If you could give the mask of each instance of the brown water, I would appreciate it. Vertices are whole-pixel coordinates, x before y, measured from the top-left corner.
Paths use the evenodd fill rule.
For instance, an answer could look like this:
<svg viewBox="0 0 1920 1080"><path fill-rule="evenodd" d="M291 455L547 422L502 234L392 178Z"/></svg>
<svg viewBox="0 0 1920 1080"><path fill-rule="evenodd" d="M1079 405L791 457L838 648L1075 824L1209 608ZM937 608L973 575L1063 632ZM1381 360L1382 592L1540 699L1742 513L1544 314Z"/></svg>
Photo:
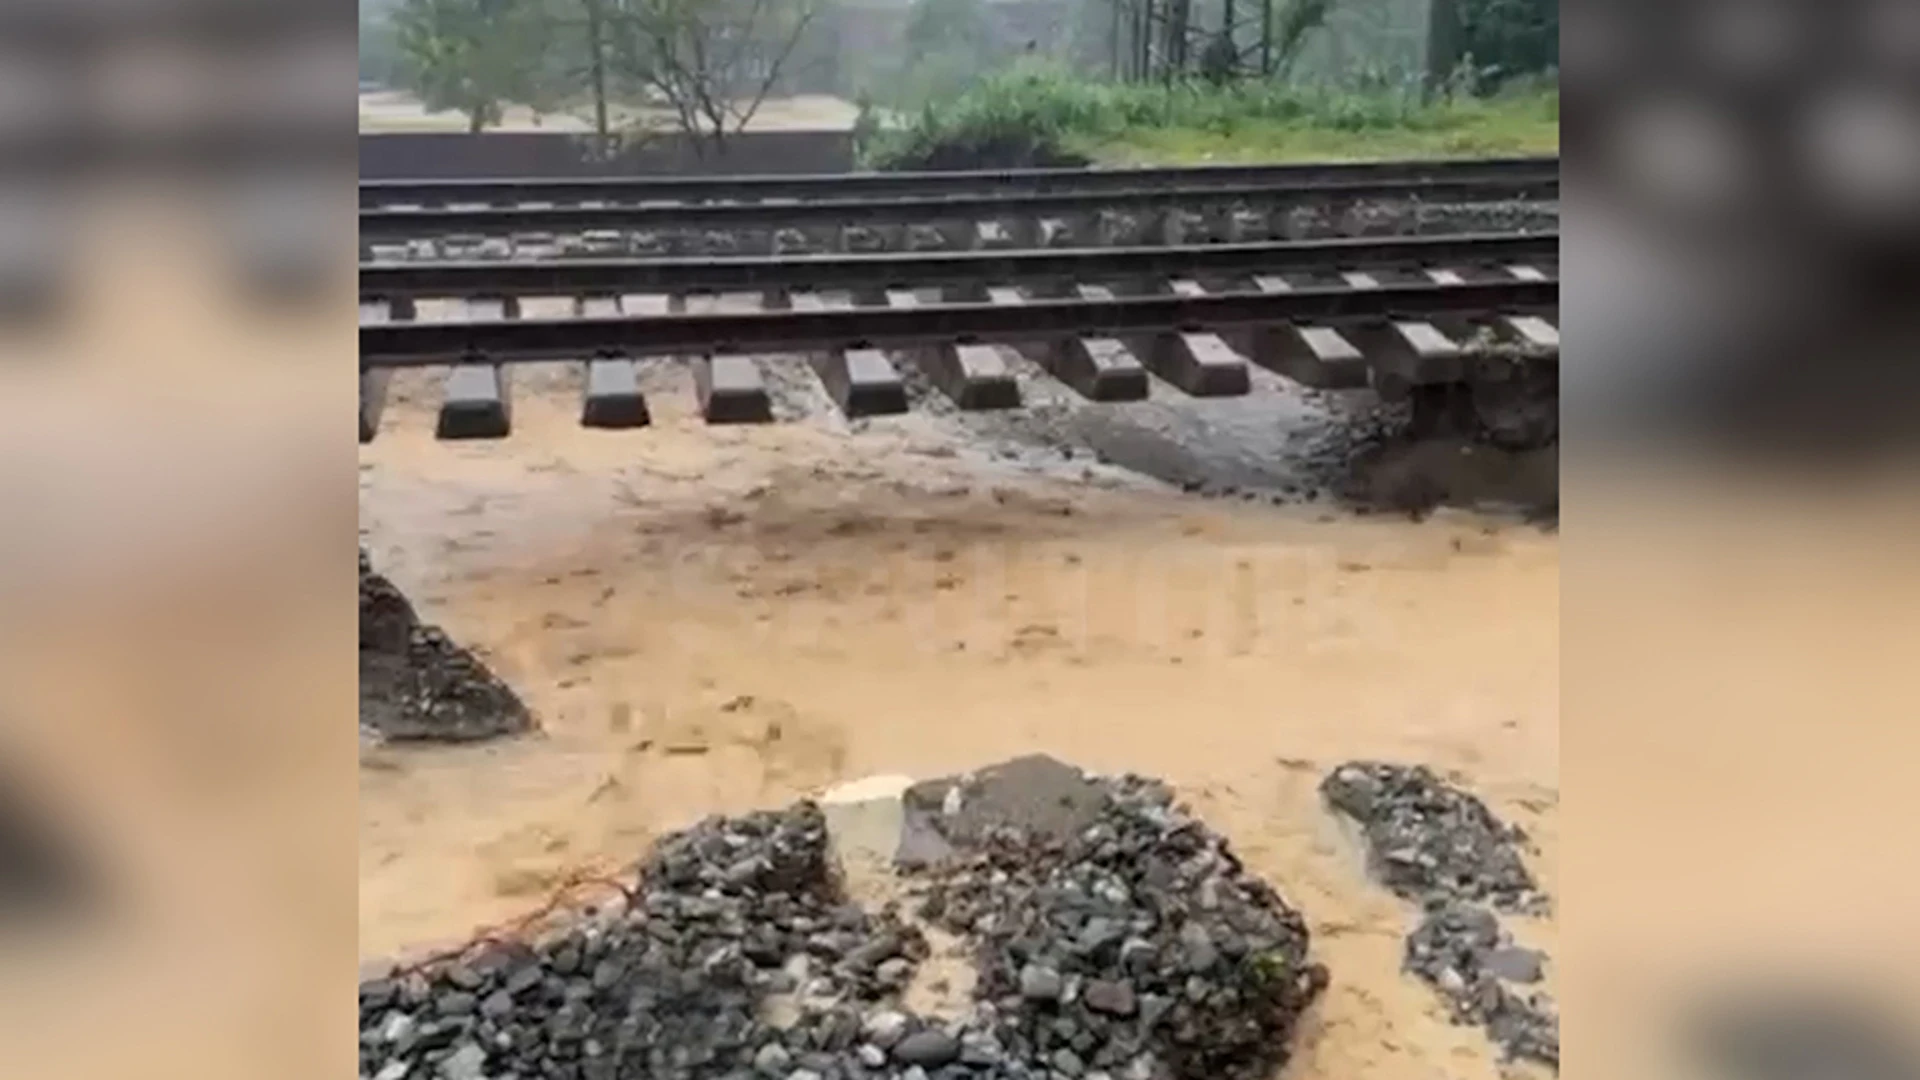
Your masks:
<svg viewBox="0 0 1920 1080"><path fill-rule="evenodd" d="M1481 1032L1448 1026L1429 992L1397 970L1410 913L1366 879L1319 807L1314 787L1327 768L1351 756L1429 762L1466 783L1539 840L1536 868L1552 890L1557 861L1558 540L1529 527L1444 512L1419 524L1334 511L1197 500L1098 466L1034 467L986 460L939 421L917 416L880 421L856 435L815 422L714 430L697 421L685 386L651 394L655 428L614 434L578 429L571 393L520 394L511 440L450 446L431 440L430 381L399 381L385 431L362 452L361 525L376 565L519 689L544 726L542 737L475 749L368 750L362 763L361 951L367 957L431 948L537 906L568 873L629 863L653 836L712 812L778 804L867 773L937 775L1040 749L1095 770L1164 776L1306 915L1333 986L1307 1022L1290 1078L1479 1080L1501 1075ZM1553 947L1554 923L1522 926L1532 944Z"/></svg>

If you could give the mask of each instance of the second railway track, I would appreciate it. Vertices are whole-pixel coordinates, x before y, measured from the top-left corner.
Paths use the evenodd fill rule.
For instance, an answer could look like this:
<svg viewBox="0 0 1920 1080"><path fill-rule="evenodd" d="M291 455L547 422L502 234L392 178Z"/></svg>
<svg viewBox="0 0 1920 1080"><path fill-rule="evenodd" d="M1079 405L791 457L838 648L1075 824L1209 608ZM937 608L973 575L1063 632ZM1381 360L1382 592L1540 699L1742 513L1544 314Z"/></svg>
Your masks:
<svg viewBox="0 0 1920 1080"><path fill-rule="evenodd" d="M556 206L653 202L772 202L827 199L918 198L972 194L1083 194L1175 187L1191 190L1234 188L1289 192L1339 184L1414 185L1438 181L1486 183L1524 189L1557 183L1559 163L1553 156L1498 159L1110 169L1028 169L958 172L909 172L727 177L550 178L363 181L358 188L361 211L403 207L427 208L461 205L512 206L535 202Z"/></svg>
<svg viewBox="0 0 1920 1080"><path fill-rule="evenodd" d="M1090 192L1060 191L998 193L982 190L927 196L740 201L699 200L565 205L472 205L363 209L358 217L361 239L367 243L460 235L550 234L690 228L732 230L919 224L943 222L995 222L1011 224L1010 236L1037 232L1041 221L1105 212L1165 215L1242 209L1263 217L1302 207L1341 208L1372 202L1469 203L1495 201L1538 201L1558 198L1558 175L1552 177L1335 181L1296 185L1189 186L1177 183Z"/></svg>
<svg viewBox="0 0 1920 1080"><path fill-rule="evenodd" d="M1558 258L1558 234L1497 234L1106 248L647 259L636 258L456 261L396 260L361 265L360 294L372 298L568 295L804 288L815 289L943 286L973 288L1002 283L1063 285L1074 282L1143 278L1191 277L1201 279L1268 273L1330 272L1435 266L1478 267L1540 263Z"/></svg>

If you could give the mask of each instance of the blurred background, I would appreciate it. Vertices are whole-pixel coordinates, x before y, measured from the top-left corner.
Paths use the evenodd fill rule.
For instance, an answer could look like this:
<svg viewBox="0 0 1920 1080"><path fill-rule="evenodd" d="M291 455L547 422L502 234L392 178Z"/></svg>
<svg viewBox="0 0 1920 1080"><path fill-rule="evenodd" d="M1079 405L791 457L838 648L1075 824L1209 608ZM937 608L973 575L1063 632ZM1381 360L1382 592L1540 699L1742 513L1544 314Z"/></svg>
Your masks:
<svg viewBox="0 0 1920 1080"><path fill-rule="evenodd" d="M354 709L350 579L343 556L354 543L354 451L346 419L353 401L353 20L345 5L310 3L26 1L0 5L0 581L0 1058L23 1077L350 1075L355 744L340 717Z"/></svg>
<svg viewBox="0 0 1920 1080"><path fill-rule="evenodd" d="M1916 803L1902 776L1918 750L1899 658L1914 655L1916 577L1907 541L1914 508L1908 453L1915 401L1916 255L1920 253L1920 6L1897 2L1821 3L1723 0L1688 3L1567 3L1563 15L1565 300L1562 767L1571 856L1566 862L1567 1042L1580 1075L1911 1076L1912 985L1906 917L1920 889L1912 861L1886 855Z"/></svg>
<svg viewBox="0 0 1920 1080"><path fill-rule="evenodd" d="M1564 655L1566 1019L1572 1071L1584 1075L1890 1076L1900 1072L1818 1072L1908 1024L1920 872L1911 856L1915 578L1907 465L1920 278L1920 7L1907 0L1580 0L1555 11L1559 48L1513 73L1460 66L1472 51L1423 31L1413 5L1350 2L1281 51L1227 34L1235 64L1299 64L1302 89L1252 103L1156 91L1119 6L1034 16L1023 3L832 9L834 61L797 65L791 89L886 153L910 154L917 130L1039 109L1056 118L1067 151L1125 149L1136 110L1190 108L1225 118L1192 144L1194 160L1220 160L1282 109L1316 124L1355 92L1467 79L1475 139L1513 138L1506 108L1534 123L1567 95ZM10 0L0 18L0 737L0 1059L21 1076L341 1077L350 1069L356 747L343 721L353 692L347 552L354 526L352 199L356 129L475 123L409 84L395 46L359 47L344 2ZM650 100L584 97L563 86L474 105L480 123L647 129ZM391 12L362 2L357 34L389 33ZM1270 18L1268 6L1243 0L1227 26ZM1366 40L1374 69L1350 59Z"/></svg>

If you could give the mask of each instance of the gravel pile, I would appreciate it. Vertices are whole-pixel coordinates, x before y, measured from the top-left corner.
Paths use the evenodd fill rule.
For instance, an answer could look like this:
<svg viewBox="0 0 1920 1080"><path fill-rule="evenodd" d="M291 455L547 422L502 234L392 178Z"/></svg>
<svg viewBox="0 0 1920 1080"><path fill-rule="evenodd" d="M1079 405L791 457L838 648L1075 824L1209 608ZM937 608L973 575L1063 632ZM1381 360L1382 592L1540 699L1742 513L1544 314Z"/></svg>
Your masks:
<svg viewBox="0 0 1920 1080"><path fill-rule="evenodd" d="M502 943L432 972L373 978L360 986L361 1074L371 1080L521 1078L693 1080L699 1078L798 1080L890 1075L860 1066L856 1045L879 1036L864 1029L866 1011L899 975L898 957L909 964L926 948L920 936L893 917L873 916L840 901L827 853L825 822L816 806L805 803L783 812L709 821L663 840L643 866L630 909L600 916L536 946ZM897 1042L912 1031L904 1024L892 1034Z"/></svg>
<svg viewBox="0 0 1920 1080"><path fill-rule="evenodd" d="M1305 922L1265 883L1244 873L1223 839L1174 807L1170 791L1158 782L1129 777L1097 783L1105 803L1086 825L1060 838L1039 830L992 826L956 841L958 856L933 870L921 916L973 941L984 1034L973 1036L982 1056L1025 1061L1032 1076L1151 1078L1230 1080L1267 1076L1285 1061L1295 1022L1326 985L1326 971L1309 960ZM1068 801L1043 808L1054 823L1077 823L1081 805Z"/></svg>
<svg viewBox="0 0 1920 1080"><path fill-rule="evenodd" d="M1407 940L1404 967L1436 989L1447 1002L1454 1022L1481 1025L1510 1060L1527 1060L1559 1068L1558 1012L1545 992L1523 989L1542 980L1545 958L1540 952L1514 945L1501 928L1495 913L1482 906L1460 903L1441 903L1430 909Z"/></svg>
<svg viewBox="0 0 1920 1080"><path fill-rule="evenodd" d="M915 877L924 919L953 930L977 960L979 980L967 1015L944 1020L919 1016L900 1002L930 950L928 936L897 902L874 912L847 901L821 810L812 803L730 819L716 818L662 840L641 867L626 903L538 943L487 942L430 970L375 973L360 985L360 1073L364 1080L881 1080L1229 1080L1266 1075L1282 1059L1295 1019L1324 985L1324 972L1308 962L1305 924L1267 886L1244 875L1220 839L1173 807L1166 789L1145 780L1098 781L1101 801L1085 828L1066 838L1036 839L1017 828L993 827L956 843L952 857Z"/></svg>
<svg viewBox="0 0 1920 1080"><path fill-rule="evenodd" d="M1422 920L1407 939L1403 966L1443 995L1455 1022L1480 1024L1510 1060L1528 1060L1559 1068L1558 1010L1545 992L1524 989L1542 980L1546 959L1542 953L1515 945L1495 913L1543 914L1550 904L1522 860L1523 830L1500 822L1479 798L1446 784L1425 767L1351 762L1335 769L1322 783L1322 795L1332 809L1357 824L1363 835L1370 872L1394 894L1423 907Z"/></svg>
<svg viewBox="0 0 1920 1080"><path fill-rule="evenodd" d="M1425 767L1372 763L1348 763L1334 770L1322 783L1322 795L1332 808L1356 822L1364 832L1370 869L1384 885L1403 899L1421 903L1431 900L1485 901L1502 911L1539 913L1548 905L1522 858L1523 830L1500 822L1479 798L1447 785Z"/></svg>
<svg viewBox="0 0 1920 1080"><path fill-rule="evenodd" d="M465 742L524 732L532 726L531 715L515 693L468 651L451 641L439 627L421 623L410 603L392 583L372 569L364 548L359 555L359 653L360 723L362 730L384 740Z"/></svg>

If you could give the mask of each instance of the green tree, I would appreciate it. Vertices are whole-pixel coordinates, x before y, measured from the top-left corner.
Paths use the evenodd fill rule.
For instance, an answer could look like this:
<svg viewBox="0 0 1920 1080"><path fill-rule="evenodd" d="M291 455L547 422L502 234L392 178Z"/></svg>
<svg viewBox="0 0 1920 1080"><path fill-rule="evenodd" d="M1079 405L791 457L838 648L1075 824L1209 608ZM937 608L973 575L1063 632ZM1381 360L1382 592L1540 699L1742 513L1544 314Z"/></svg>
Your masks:
<svg viewBox="0 0 1920 1080"><path fill-rule="evenodd" d="M518 102L538 107L550 103L558 89L552 79L553 67L543 61L554 26L541 0L402 0L392 15L401 62L399 76L403 86L417 94L429 110L453 109L467 115L470 131L476 133L499 121L505 104Z"/></svg>
<svg viewBox="0 0 1920 1080"><path fill-rule="evenodd" d="M980 0L915 0L909 11L903 33L901 56L893 62L885 90L893 103L916 107L955 97L1004 58L994 56L992 37Z"/></svg>

